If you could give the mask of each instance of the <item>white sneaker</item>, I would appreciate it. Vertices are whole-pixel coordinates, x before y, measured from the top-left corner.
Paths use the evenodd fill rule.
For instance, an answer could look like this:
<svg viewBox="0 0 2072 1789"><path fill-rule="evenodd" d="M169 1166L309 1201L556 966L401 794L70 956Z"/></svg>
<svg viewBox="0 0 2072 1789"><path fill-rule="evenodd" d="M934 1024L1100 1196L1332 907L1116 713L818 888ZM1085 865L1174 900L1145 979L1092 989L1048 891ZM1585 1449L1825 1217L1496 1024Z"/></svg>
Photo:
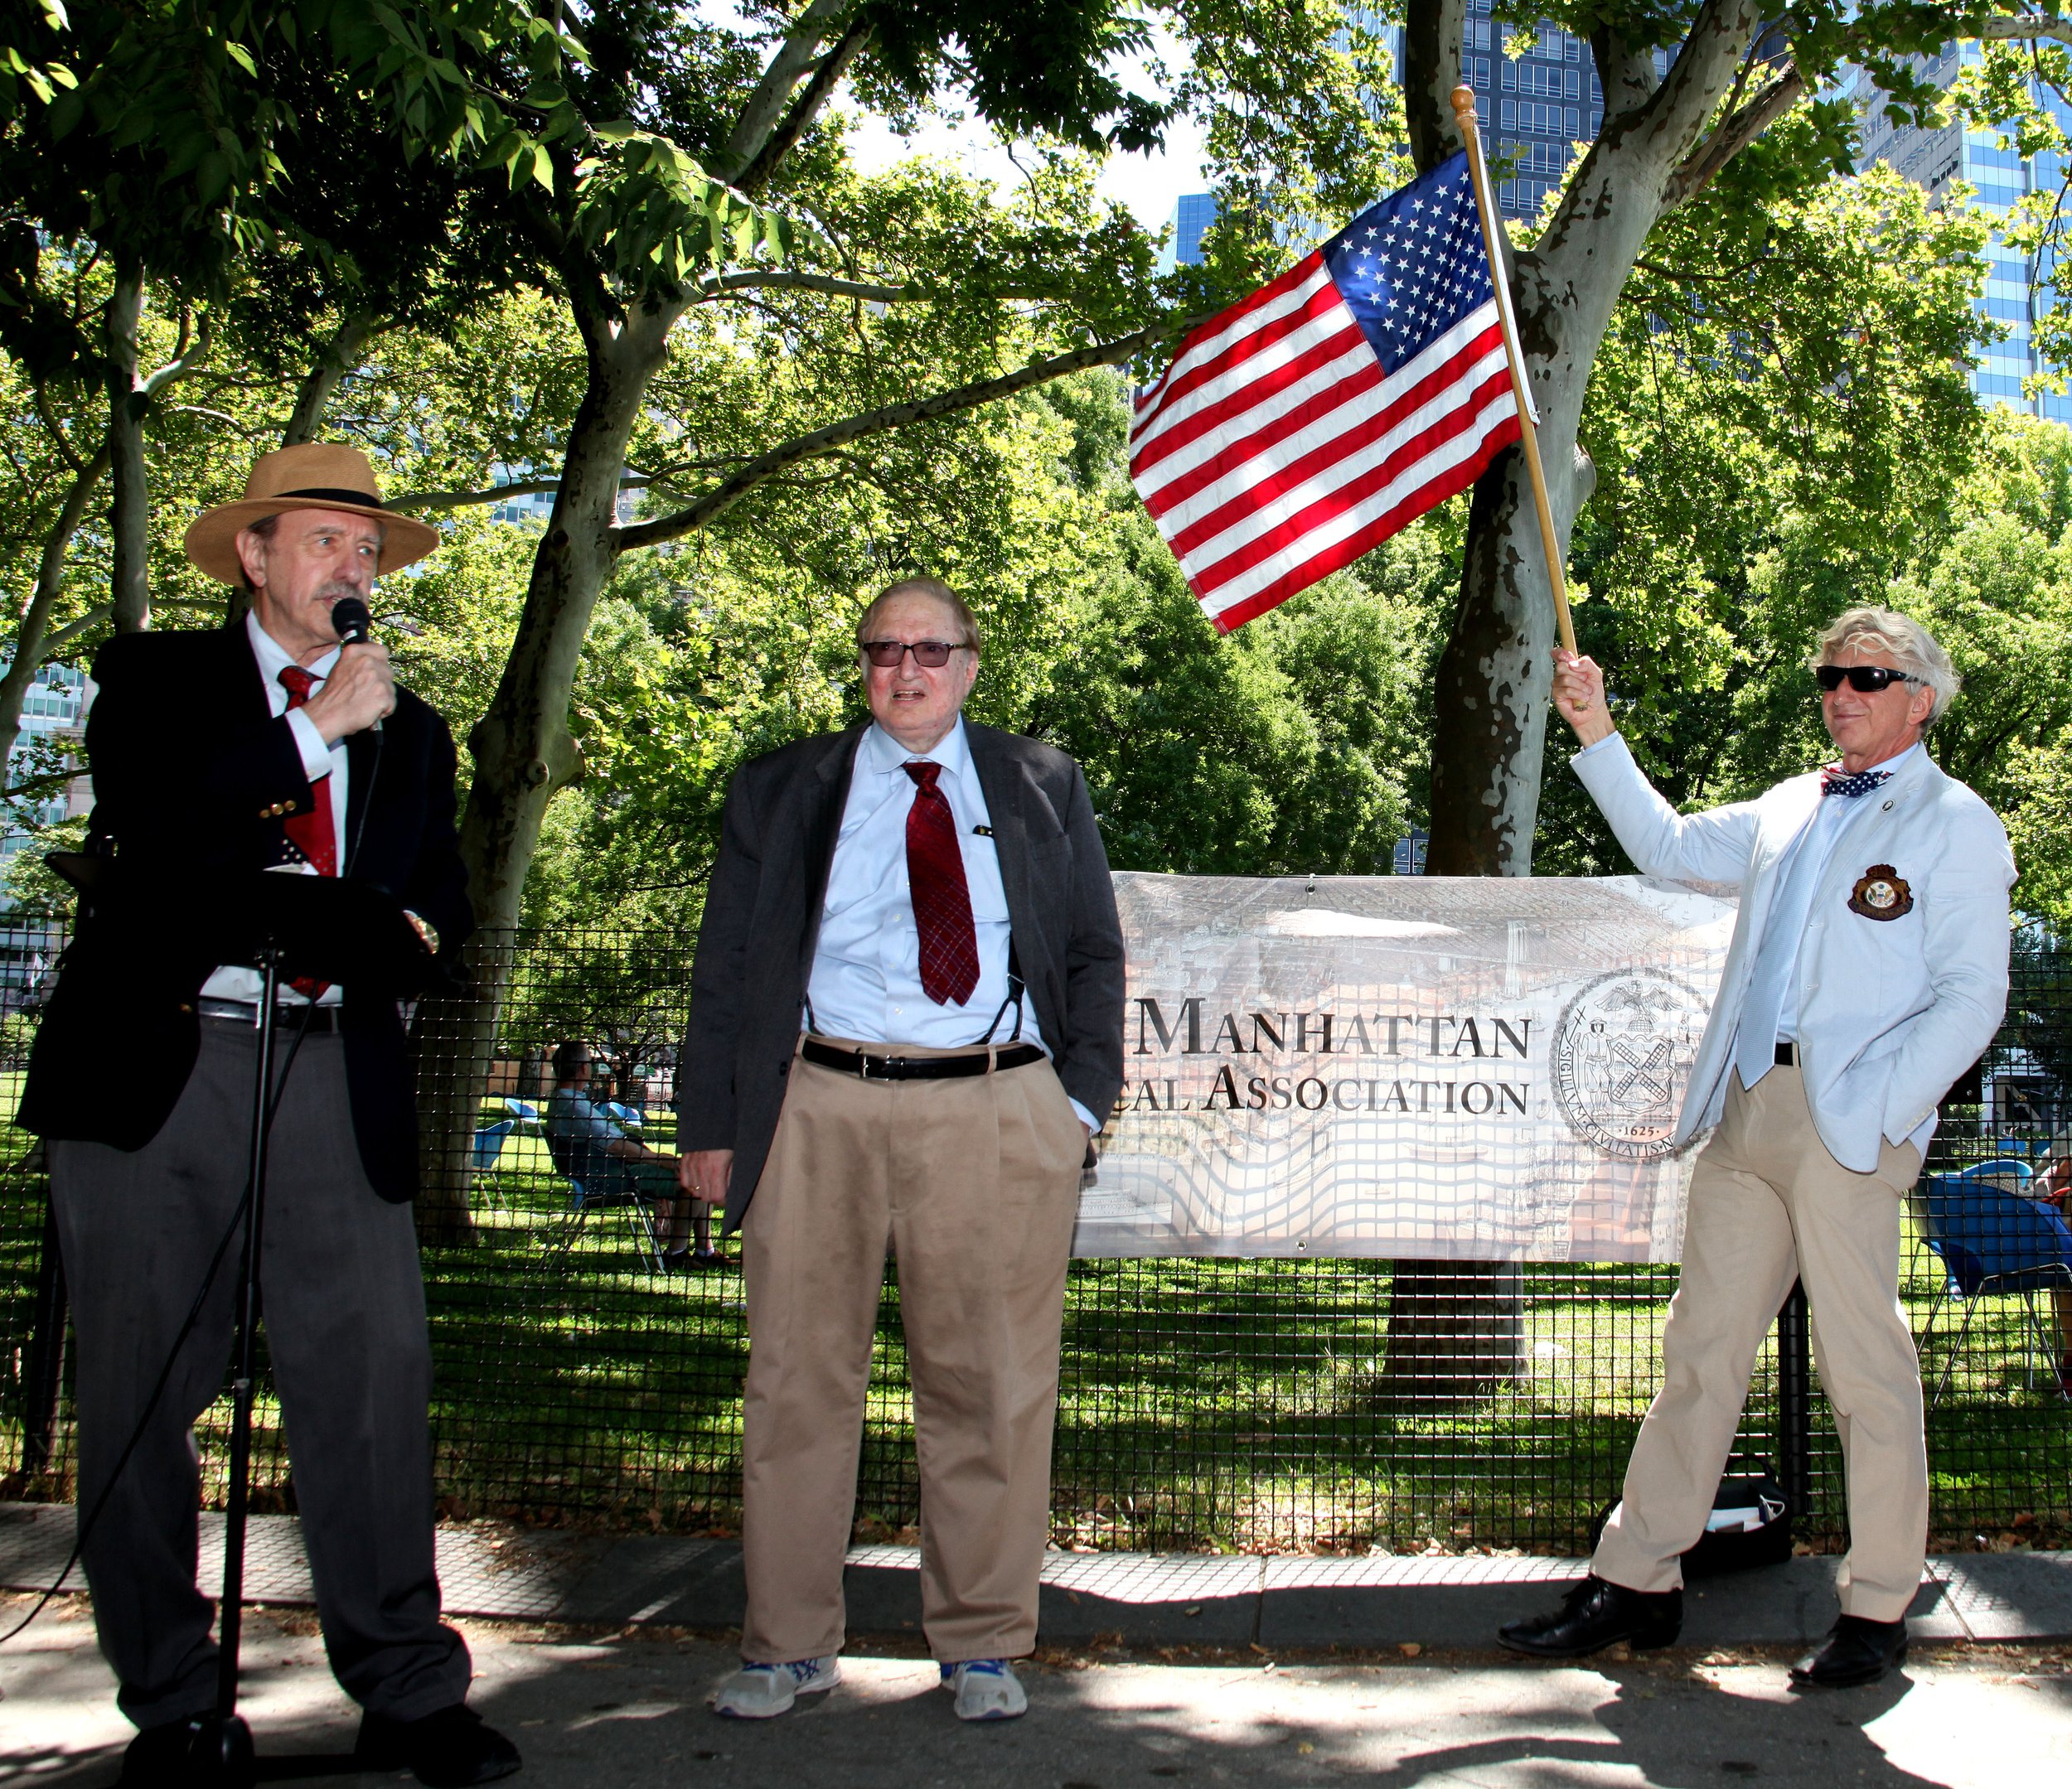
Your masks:
<svg viewBox="0 0 2072 1789"><path fill-rule="evenodd" d="M790 1710L798 1696L829 1690L840 1680L838 1656L830 1656L784 1663L745 1663L720 1685L714 1704L716 1714L727 1718L755 1719L772 1718Z"/></svg>
<svg viewBox="0 0 2072 1789"><path fill-rule="evenodd" d="M955 1713L959 1719L968 1721L999 1720L1017 1718L1026 1713L1029 1700L1010 1663L1004 1660L976 1660L942 1666L942 1685L955 1693Z"/></svg>

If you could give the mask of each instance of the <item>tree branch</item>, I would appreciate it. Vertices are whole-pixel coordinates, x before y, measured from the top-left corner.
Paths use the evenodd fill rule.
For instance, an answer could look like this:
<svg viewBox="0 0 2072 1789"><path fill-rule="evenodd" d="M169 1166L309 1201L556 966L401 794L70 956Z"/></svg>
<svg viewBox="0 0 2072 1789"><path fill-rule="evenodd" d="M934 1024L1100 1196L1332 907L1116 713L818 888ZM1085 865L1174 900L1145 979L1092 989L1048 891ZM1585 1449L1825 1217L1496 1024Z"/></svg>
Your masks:
<svg viewBox="0 0 2072 1789"><path fill-rule="evenodd" d="M802 93L735 182L738 190L751 197L766 186L783 159L828 101L845 71L869 37L870 27L860 18L854 20L819 64Z"/></svg>
<svg viewBox="0 0 2072 1789"><path fill-rule="evenodd" d="M105 622L112 614L112 603L103 603L90 609L80 616L51 632L43 643L46 660L56 655L75 641Z"/></svg>
<svg viewBox="0 0 2072 1789"><path fill-rule="evenodd" d="M1645 104L1658 88L1652 48L1634 49L1605 27L1593 35L1590 43L1604 97L1603 116L1609 119Z"/></svg>
<svg viewBox="0 0 2072 1789"><path fill-rule="evenodd" d="M1664 185L1663 209L1665 214L1702 192L1737 154L1752 143L1804 94L1806 85L1797 67L1794 65L1755 99L1730 115L1693 150Z"/></svg>
<svg viewBox="0 0 2072 1789"><path fill-rule="evenodd" d="M616 546L622 552L661 544L681 538L711 521L749 492L797 463L861 438L965 411L1088 368L1118 365L1204 320L1199 317L1175 317L1116 341L1051 357L1000 377L968 384L919 400L874 410L792 440L749 462L689 507L666 516L614 529Z"/></svg>
<svg viewBox="0 0 2072 1789"><path fill-rule="evenodd" d="M299 384L295 404L281 438L282 447L305 444L315 439L326 408L343 375L375 330L377 322L371 313L360 312L346 317L329 340L320 347L314 361Z"/></svg>
<svg viewBox="0 0 2072 1789"><path fill-rule="evenodd" d="M742 110L726 146L727 176L738 177L759 157L795 87L817 56L827 28L851 0L813 0L780 44L756 89ZM728 183L738 185L738 178L730 178Z"/></svg>
<svg viewBox="0 0 2072 1789"><path fill-rule="evenodd" d="M1451 108L1450 93L1462 79L1461 52L1466 0L1411 0L1406 14L1403 89L1407 128L1413 158L1420 172L1427 172L1447 160L1462 147L1459 126Z"/></svg>
<svg viewBox="0 0 2072 1789"><path fill-rule="evenodd" d="M212 341L212 321L210 313L203 312L191 341L184 342L176 356L145 378L138 388L147 400L154 397L167 385L182 377L207 357Z"/></svg>
<svg viewBox="0 0 2072 1789"><path fill-rule="evenodd" d="M1982 41L1996 41L2050 39L2072 46L2072 18L2031 15L1995 17L1982 21L1976 27L1959 31L1957 36Z"/></svg>
<svg viewBox="0 0 2072 1789"><path fill-rule="evenodd" d="M702 276L697 288L701 294L712 295L755 288L794 289L887 304L914 300L926 296L905 285L888 285L786 270L745 269L722 274Z"/></svg>

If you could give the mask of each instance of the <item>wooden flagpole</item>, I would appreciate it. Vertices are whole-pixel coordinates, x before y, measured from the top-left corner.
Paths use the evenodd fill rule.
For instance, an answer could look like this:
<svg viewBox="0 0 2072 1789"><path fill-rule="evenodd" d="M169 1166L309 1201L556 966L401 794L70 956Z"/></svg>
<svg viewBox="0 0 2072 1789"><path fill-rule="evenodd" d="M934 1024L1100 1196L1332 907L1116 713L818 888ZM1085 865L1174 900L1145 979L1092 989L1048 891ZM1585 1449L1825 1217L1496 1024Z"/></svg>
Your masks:
<svg viewBox="0 0 2072 1789"><path fill-rule="evenodd" d="M1450 97L1465 143L1521 430L1521 445L1529 476L1548 571L1561 643L1572 655L1577 650L1566 590L1562 556L1549 502L1536 436L1537 418L1520 351L1502 246L1502 223L1489 186L1472 89L1464 85L1455 86Z"/></svg>

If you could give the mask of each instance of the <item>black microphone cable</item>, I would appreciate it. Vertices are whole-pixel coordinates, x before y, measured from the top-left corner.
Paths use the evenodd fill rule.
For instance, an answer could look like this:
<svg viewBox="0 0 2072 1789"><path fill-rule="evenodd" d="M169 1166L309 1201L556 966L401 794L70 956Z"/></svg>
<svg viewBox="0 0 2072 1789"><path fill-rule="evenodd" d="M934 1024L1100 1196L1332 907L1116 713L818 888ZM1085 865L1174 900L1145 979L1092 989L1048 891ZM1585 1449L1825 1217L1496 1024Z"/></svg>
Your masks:
<svg viewBox="0 0 2072 1789"><path fill-rule="evenodd" d="M59 1574L22 1619L0 1637L1 1646L22 1634L64 1588L146 1431L171 1380L182 1349L194 1330L228 1250L255 1197L257 1187L249 1180L244 1193L237 1202L181 1327L171 1347L149 1396L99 1496L75 1531L75 1542ZM300 1016L266 1109L264 1128L269 1139L283 1098L288 1074L313 1017L314 1003L307 1003Z"/></svg>

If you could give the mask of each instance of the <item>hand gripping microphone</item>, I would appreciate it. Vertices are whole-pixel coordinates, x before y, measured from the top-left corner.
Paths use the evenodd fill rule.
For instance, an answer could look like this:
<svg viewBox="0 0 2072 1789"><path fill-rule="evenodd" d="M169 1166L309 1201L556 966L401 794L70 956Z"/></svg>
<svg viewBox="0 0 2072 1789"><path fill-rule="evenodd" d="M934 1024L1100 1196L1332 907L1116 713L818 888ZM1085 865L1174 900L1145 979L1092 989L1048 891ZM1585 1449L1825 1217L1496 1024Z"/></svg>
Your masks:
<svg viewBox="0 0 2072 1789"><path fill-rule="evenodd" d="M367 604L357 597L348 596L336 602L331 614L332 623L340 639L341 646L368 642L372 616ZM369 730L378 734L381 732L382 722L376 718Z"/></svg>

